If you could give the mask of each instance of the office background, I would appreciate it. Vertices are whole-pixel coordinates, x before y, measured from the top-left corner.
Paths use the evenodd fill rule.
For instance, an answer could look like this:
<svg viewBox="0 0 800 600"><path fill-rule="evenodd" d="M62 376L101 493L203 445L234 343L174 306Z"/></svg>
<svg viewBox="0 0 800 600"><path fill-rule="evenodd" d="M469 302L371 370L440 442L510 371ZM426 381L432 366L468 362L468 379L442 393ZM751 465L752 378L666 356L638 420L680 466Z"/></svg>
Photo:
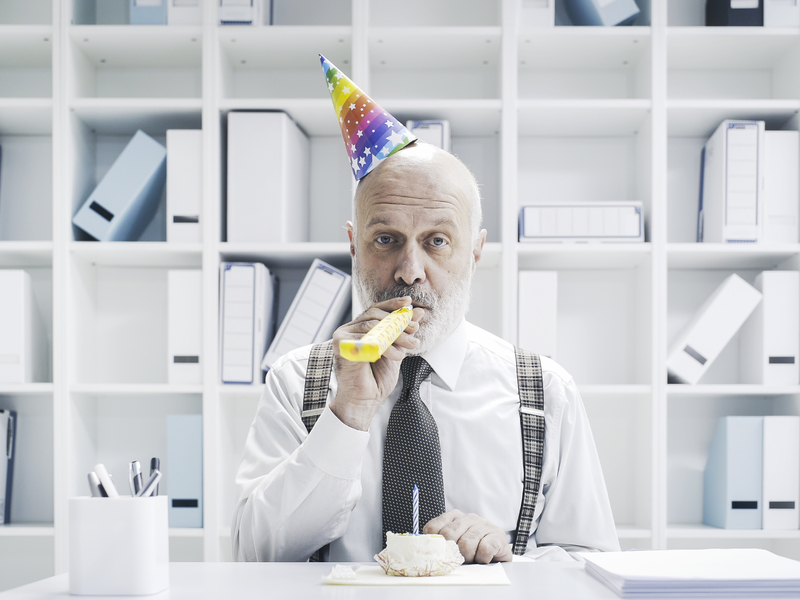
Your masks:
<svg viewBox="0 0 800 600"><path fill-rule="evenodd" d="M759 547L800 558L800 531L725 530L702 526L702 471L718 419L726 415L800 415L800 384L776 388L739 384L737 336L697 386L666 384L667 345L712 291L732 272L752 283L760 270L800 270L800 246L724 246L694 243L702 145L724 118L764 119L770 129L797 129L800 106L800 29L704 27L703 0L640 0L641 13L633 27L552 27L552 0L275 0L275 26L227 27L216 25L216 0L203 0L202 26L127 26L127 0L0 0L0 268L24 268L32 277L34 296L45 322L47 378L32 384L0 384L0 407L16 410L19 418L12 525L0 527L0 590L67 570L67 497L86 494L86 474L96 462L120 462L165 452L167 414L203 414L204 528L170 530L172 560L229 560L233 476L261 387L220 385L218 362L207 359L202 385L167 385L167 269L195 268L203 272L203 355L217 357L219 261L264 261L280 278L279 318L285 313L312 260L318 257L350 272L343 222L349 217L352 180L316 53L323 53L399 119L448 118L452 131L452 150L472 169L482 186L488 242L474 282L470 320L513 342L517 337L519 271L558 271L558 359L577 379L591 420L623 548ZM203 243L167 244L162 210L138 243L78 242L70 219L138 128L164 143L167 129L203 128ZM224 236L226 116L231 110L285 109L310 136L310 241L296 244L233 244ZM644 244L570 245L517 243L519 207L531 201L642 201L647 235Z"/></svg>

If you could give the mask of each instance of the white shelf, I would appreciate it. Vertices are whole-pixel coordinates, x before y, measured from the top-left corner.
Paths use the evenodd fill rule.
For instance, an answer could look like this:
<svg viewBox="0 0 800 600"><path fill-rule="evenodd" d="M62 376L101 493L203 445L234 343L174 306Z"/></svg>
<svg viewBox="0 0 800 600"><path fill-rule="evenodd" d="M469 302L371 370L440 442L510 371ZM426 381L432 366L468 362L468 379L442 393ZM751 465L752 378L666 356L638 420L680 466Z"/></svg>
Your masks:
<svg viewBox="0 0 800 600"><path fill-rule="evenodd" d="M53 28L48 25L0 25L0 68L11 66L16 67L47 67L51 65Z"/></svg>
<svg viewBox="0 0 800 600"><path fill-rule="evenodd" d="M0 396L32 396L51 395L54 393L55 387L53 383L24 383L20 384L0 383Z"/></svg>
<svg viewBox="0 0 800 600"><path fill-rule="evenodd" d="M264 244L230 243L224 242L219 245L220 255L220 260L229 262L244 261L255 261L267 263L271 266L290 267L308 267L314 258L319 258L327 262L336 263L350 260L348 243L302 243L280 244Z"/></svg>
<svg viewBox="0 0 800 600"><path fill-rule="evenodd" d="M73 256L96 266L115 267L200 268L202 261L202 248L200 244L175 244L163 242L88 242L70 242L69 247Z"/></svg>
<svg viewBox="0 0 800 600"><path fill-rule="evenodd" d="M800 42L797 29L791 29L752 27L680 27L667 29L668 68L673 69L756 69L772 67L791 51L797 49Z"/></svg>
<svg viewBox="0 0 800 600"><path fill-rule="evenodd" d="M53 537L55 534L55 526L51 523L45 523L41 524L35 523L24 523L16 524L12 523L10 524L0 525L0 537Z"/></svg>
<svg viewBox="0 0 800 600"><path fill-rule="evenodd" d="M613 69L625 66L632 67L648 56L651 40L650 27L555 27L547 30L537 29L523 29L519 32L518 41L519 65L521 70L532 69Z"/></svg>
<svg viewBox="0 0 800 600"><path fill-rule="evenodd" d="M318 54L322 54L332 62L343 69L349 63L351 51L351 26L275 26L273 27L239 27L217 28L219 45L231 67L238 68L313 70L318 79L317 83L321 83L323 79ZM325 87L320 85L322 91L316 95L325 98Z"/></svg>
<svg viewBox="0 0 800 600"><path fill-rule="evenodd" d="M669 525L667 529L667 539L697 539L720 540L740 540L744 539L755 540L787 539L800 540L800 530L751 530L723 529L700 524L696 525Z"/></svg>
<svg viewBox="0 0 800 600"><path fill-rule="evenodd" d="M667 392L670 396L699 398L708 397L730 396L753 397L800 396L800 385L788 386L770 386L750 384L700 384L696 385L680 384L668 384Z"/></svg>
<svg viewBox="0 0 800 600"><path fill-rule="evenodd" d="M47 241L39 242L17 241L0 241L0 267L5 268L36 267L48 267L52 265L53 243Z"/></svg>
<svg viewBox="0 0 800 600"><path fill-rule="evenodd" d="M666 101L668 121L668 132L670 136L701 137L708 138L724 119L764 120L768 129L779 129L800 110L800 101L795 100L745 99L731 99L727 100L711 99L671 99Z"/></svg>
<svg viewBox="0 0 800 600"><path fill-rule="evenodd" d="M667 245L668 264L670 269L762 269L775 269L800 256L800 245L733 244L691 243L673 243Z"/></svg>
<svg viewBox="0 0 800 600"><path fill-rule="evenodd" d="M200 128L202 100L189 98L76 98L70 102L71 111L91 129L99 133L112 134L134 134L138 128L151 135L163 135L167 129L178 128Z"/></svg>
<svg viewBox="0 0 800 600"><path fill-rule="evenodd" d="M517 243L520 270L531 269L626 269L640 267L649 263L653 247L648 243L562 243Z"/></svg>
<svg viewBox="0 0 800 600"><path fill-rule="evenodd" d="M76 396L126 397L131 396L153 396L203 394L203 385L151 384L141 384L119 383L117 384L74 384L70 386L70 392Z"/></svg>
<svg viewBox="0 0 800 600"><path fill-rule="evenodd" d="M84 26L70 26L69 32L70 38L78 51L85 55L92 65L98 68L133 67L195 67L199 69L201 65L202 26L135 26L96 25Z"/></svg>

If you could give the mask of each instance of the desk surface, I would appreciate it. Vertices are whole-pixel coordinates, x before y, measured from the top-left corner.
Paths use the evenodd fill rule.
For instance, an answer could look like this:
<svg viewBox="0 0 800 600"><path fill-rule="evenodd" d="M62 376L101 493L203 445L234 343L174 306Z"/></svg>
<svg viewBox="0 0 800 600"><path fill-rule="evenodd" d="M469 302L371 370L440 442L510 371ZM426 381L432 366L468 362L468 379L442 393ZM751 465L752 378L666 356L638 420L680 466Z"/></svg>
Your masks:
<svg viewBox="0 0 800 600"><path fill-rule="evenodd" d="M423 593L426 600L517 599L537 597L551 599L618 599L617 595L584 571L582 565L577 563L513 563L503 564L512 586L472 587L451 586L411 587L374 587L322 585L321 578L330 572L332 565L323 563L170 563L170 589L160 594L144 597L156 600L197 600L225 598L240 600L274 598L355 600L379 597L386 599L420 597ZM26 600L52 598L66 599L78 597L68 595L68 575L64 574L20 587L0 594L2 600Z"/></svg>
<svg viewBox="0 0 800 600"><path fill-rule="evenodd" d="M396 587L340 586L322 585L321 578L329 573L332 565L324 563L170 563L170 589L157 595L141 597L156 600L200 600L226 598L237 600L262 600L269 598L355 600L379 597L383 600L419 598L423 593L426 600L517 599L545 598L549 600L602 600L619 599L616 594L584 571L581 563L527 563L522 562L503 564L512 586L446 587ZM68 575L64 574L14 589L0 594L0 600L17 600L74 599L79 597L68 595ZM119 600L120 596L112 597L93 596L85 598ZM747 600L741 596L736 600Z"/></svg>

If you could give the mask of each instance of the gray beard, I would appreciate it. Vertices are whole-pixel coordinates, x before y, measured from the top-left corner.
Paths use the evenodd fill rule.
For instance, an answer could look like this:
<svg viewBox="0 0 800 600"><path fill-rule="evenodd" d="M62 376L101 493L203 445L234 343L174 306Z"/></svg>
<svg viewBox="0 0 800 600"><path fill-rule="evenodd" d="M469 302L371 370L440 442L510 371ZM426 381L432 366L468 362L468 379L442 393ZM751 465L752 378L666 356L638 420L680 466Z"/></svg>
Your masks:
<svg viewBox="0 0 800 600"><path fill-rule="evenodd" d="M466 277L454 280L452 285L444 292L424 291L416 286L396 285L384 290L379 289L377 283L361 270L357 258L353 257L353 279L356 291L362 306L366 309L374 304L398 297L409 296L413 301L428 307L415 337L421 342L416 349L407 351L407 355L421 355L431 350L453 333L468 312L471 294L472 268Z"/></svg>

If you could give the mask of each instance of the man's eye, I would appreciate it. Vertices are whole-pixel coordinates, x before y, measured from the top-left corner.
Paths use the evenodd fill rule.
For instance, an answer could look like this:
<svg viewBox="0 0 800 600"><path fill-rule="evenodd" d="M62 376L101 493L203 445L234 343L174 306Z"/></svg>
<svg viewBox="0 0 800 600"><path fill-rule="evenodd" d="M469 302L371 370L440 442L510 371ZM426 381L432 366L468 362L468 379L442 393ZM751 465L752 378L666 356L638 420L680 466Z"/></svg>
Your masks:
<svg viewBox="0 0 800 600"><path fill-rule="evenodd" d="M380 244L387 244L391 243L392 239L391 236L386 235L382 235L377 238L377 242Z"/></svg>
<svg viewBox="0 0 800 600"><path fill-rule="evenodd" d="M440 237L436 237L431 239L432 246L439 247L446 245L446 240Z"/></svg>

